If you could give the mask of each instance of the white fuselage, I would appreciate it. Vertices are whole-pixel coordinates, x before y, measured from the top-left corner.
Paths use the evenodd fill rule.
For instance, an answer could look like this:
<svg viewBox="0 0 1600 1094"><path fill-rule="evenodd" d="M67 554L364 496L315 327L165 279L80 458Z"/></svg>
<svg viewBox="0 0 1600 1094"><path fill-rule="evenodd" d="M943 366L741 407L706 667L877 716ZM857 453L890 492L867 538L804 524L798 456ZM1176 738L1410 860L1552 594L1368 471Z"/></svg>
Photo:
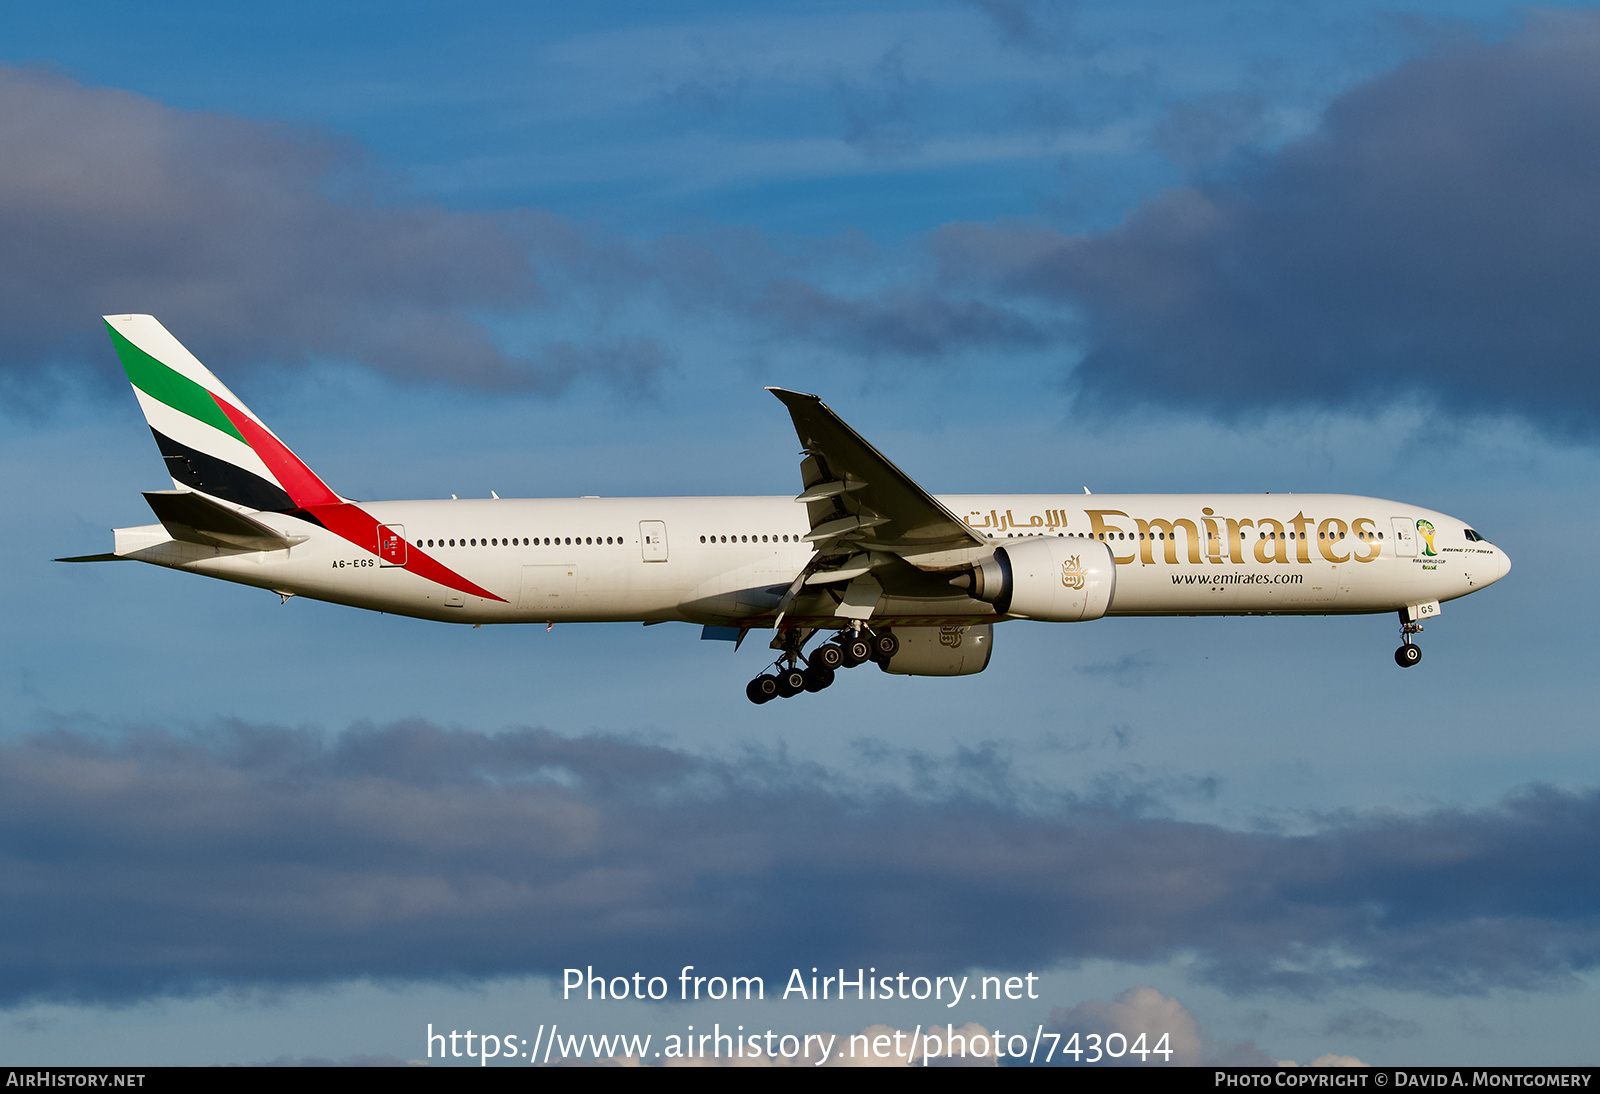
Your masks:
<svg viewBox="0 0 1600 1094"><path fill-rule="evenodd" d="M366 502L361 508L404 537L406 548L425 552L498 599L451 590L305 520L269 512L256 519L303 541L283 551L229 551L176 541L159 525L117 530L117 555L295 595L385 612L453 622L685 621L717 626L770 626L785 590L811 557L806 508L787 497L688 497ZM1024 536L1085 537L1105 542L1118 564L1108 615L1327 614L1386 612L1459 597L1500 579L1510 568L1507 556L1452 517L1409 505L1353 495L1022 495L941 497L943 505L997 545ZM872 619L899 626L991 622L1003 619L990 604L958 594L880 602Z"/></svg>

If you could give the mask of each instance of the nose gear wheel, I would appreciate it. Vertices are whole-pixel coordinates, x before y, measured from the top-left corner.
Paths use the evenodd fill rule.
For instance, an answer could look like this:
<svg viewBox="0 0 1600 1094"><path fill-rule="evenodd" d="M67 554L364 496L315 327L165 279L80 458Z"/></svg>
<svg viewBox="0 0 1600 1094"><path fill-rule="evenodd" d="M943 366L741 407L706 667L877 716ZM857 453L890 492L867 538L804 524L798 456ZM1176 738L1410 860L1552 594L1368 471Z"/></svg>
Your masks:
<svg viewBox="0 0 1600 1094"><path fill-rule="evenodd" d="M1406 610L1400 611L1402 644L1395 652L1394 659L1401 668L1413 667L1420 662L1422 655L1420 648L1412 642L1412 635L1422 632L1424 628L1421 624L1410 620Z"/></svg>

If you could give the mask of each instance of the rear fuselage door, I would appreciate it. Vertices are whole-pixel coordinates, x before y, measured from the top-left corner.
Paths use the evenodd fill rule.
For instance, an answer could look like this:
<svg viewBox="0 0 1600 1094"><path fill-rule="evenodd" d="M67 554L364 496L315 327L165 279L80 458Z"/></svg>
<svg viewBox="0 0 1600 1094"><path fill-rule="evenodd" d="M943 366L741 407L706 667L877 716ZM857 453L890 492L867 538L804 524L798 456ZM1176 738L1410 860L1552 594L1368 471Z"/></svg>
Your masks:
<svg viewBox="0 0 1600 1094"><path fill-rule="evenodd" d="M668 544L665 523L661 521L641 521L639 526L642 557L645 562L668 561Z"/></svg>
<svg viewBox="0 0 1600 1094"><path fill-rule="evenodd" d="M380 565L386 567L404 567L407 562L407 544L402 525L379 525L378 530L378 553L380 557Z"/></svg>
<svg viewBox="0 0 1600 1094"><path fill-rule="evenodd" d="M1417 555L1417 543L1415 527L1411 518L1393 517L1391 523L1395 543L1394 550L1397 557L1413 557Z"/></svg>

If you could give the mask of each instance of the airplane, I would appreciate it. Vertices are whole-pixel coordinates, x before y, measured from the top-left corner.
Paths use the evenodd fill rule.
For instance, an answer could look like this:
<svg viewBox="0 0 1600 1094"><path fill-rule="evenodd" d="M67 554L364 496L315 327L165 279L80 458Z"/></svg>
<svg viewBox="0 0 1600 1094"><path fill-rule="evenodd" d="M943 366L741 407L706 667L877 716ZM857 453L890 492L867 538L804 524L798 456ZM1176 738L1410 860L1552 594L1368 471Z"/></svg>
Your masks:
<svg viewBox="0 0 1600 1094"><path fill-rule="evenodd" d="M1492 584L1509 573L1510 558L1467 524L1442 513L1381 499L1330 494L931 495L811 394L769 387L788 410L802 449L799 496L356 501L337 494L152 316L114 314L103 319L175 486L143 494L159 523L113 530L114 551L59 562L135 560L297 596L431 620L473 624L679 621L702 625L702 638L742 642L751 631L771 631L776 660L745 688L755 704L826 689L839 669L875 663L888 674L969 676L990 664L995 623L1018 619L1075 623L1124 616L1399 614L1397 665L1415 667L1422 655L1413 638L1446 602Z"/></svg>

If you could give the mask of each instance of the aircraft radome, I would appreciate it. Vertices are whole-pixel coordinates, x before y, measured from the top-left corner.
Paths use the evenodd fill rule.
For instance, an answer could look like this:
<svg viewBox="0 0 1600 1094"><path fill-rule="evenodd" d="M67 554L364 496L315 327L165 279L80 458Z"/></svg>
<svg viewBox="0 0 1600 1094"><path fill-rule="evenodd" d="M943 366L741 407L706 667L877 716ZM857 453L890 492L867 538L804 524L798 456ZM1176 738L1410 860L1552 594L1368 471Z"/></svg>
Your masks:
<svg viewBox="0 0 1600 1094"><path fill-rule="evenodd" d="M1081 623L1109 616L1399 614L1402 638L1395 661L1413 667L1422 654L1411 638L1448 601L1490 585L1508 573L1509 557L1459 519L1406 504L1344 494L931 496L812 395L769 388L788 410L803 449L798 497L570 498L353 502L334 492L153 317L106 316L108 330L176 488L144 494L160 523L114 530L114 552L62 561L138 560L300 597L460 624L683 621L703 625L703 637L741 641L751 630L770 631L777 660L746 689L755 703L829 687L836 669L874 662L889 673L948 676L981 672L991 659L994 624L1012 619Z"/></svg>

